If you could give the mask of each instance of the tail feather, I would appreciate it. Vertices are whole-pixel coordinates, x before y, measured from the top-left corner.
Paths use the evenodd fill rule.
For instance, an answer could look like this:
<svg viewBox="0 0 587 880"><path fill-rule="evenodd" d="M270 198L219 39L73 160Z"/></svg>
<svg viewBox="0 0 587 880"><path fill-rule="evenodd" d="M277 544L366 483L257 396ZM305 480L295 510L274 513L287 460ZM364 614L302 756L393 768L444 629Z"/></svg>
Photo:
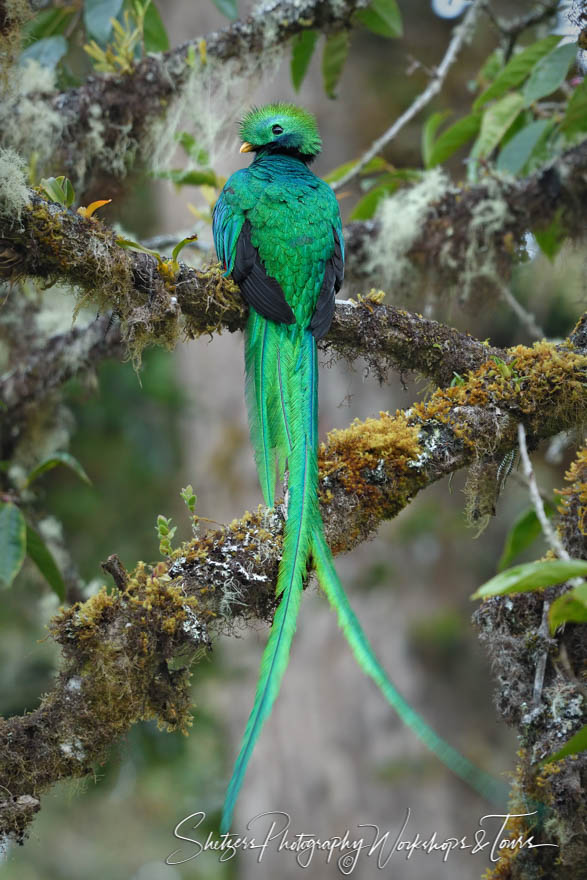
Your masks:
<svg viewBox="0 0 587 880"><path fill-rule="evenodd" d="M285 357L275 358L274 363L282 366L284 409L288 413L287 426L291 444L288 456L289 478L289 509L284 531L282 558L280 562L276 593L281 598L263 656L255 700L227 793L221 823L221 830L224 834L230 827L235 803L255 744L276 698L287 663L294 634L313 532L319 519L317 503L317 463L315 451L306 432L302 409L308 406L307 396L292 365L296 359L299 338L295 338L289 343L282 338L275 350L285 352ZM277 428L267 411L259 417L259 422L267 428L261 434L264 450L269 449ZM275 374L265 389L266 399L275 401L281 394ZM252 358L263 357L264 346L252 344ZM251 362L251 374L257 376L257 364ZM277 333L277 328L271 327L270 332Z"/></svg>
<svg viewBox="0 0 587 880"><path fill-rule="evenodd" d="M337 574L330 550L325 540L322 528L315 528L312 538L312 553L317 574L320 584L337 615L339 624L361 669L373 679L387 700L407 726L415 732L421 740L447 767L488 800L503 805L507 800L507 786L473 764L439 736L407 702L390 682L375 655L349 603Z"/></svg>

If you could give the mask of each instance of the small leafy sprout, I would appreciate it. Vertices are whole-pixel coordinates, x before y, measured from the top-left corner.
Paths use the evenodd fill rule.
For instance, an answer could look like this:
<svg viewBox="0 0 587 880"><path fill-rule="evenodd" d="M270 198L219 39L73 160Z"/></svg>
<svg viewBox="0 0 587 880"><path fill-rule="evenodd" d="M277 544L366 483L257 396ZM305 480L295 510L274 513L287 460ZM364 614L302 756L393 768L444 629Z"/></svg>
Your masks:
<svg viewBox="0 0 587 880"><path fill-rule="evenodd" d="M176 527L171 525L172 520L162 515L158 515L155 529L157 532L159 540L159 550L162 556L170 556L173 551L171 543L176 531Z"/></svg>
<svg viewBox="0 0 587 880"><path fill-rule="evenodd" d="M100 47L96 41L92 40L83 46L85 51L93 61L95 70L102 72L124 74L131 73L137 60L137 48L141 48L139 55L145 55L144 31L145 27L145 16L152 0L141 1L134 0L131 10L124 11L122 24L114 18L110 18L113 34L113 41L108 43L105 48Z"/></svg>
<svg viewBox="0 0 587 880"><path fill-rule="evenodd" d="M95 211L104 206L108 204L113 200L109 199L106 199L104 200L96 200L91 203L87 207L81 206L77 209L77 213L81 216L87 219L92 218Z"/></svg>
<svg viewBox="0 0 587 880"><path fill-rule="evenodd" d="M189 511L193 515L195 511L197 497L194 492L191 484L181 490L180 494Z"/></svg>
<svg viewBox="0 0 587 880"><path fill-rule="evenodd" d="M453 378L450 384L450 387L462 386L466 384L466 380L458 373L455 371L453 371Z"/></svg>
<svg viewBox="0 0 587 880"><path fill-rule="evenodd" d="M186 65L192 69L196 66L195 65L196 60L195 49L192 43L188 47L186 55Z"/></svg>
<svg viewBox="0 0 587 880"><path fill-rule="evenodd" d="M158 264L158 270L164 277L167 280L173 281L179 269L179 263L177 258L182 249L188 244L196 240L198 236L194 234L183 239L177 244L173 250L171 259L166 259L158 252L130 239L118 236L116 240L118 245L124 248L137 250L144 253L148 254L156 259Z"/></svg>
<svg viewBox="0 0 587 880"><path fill-rule="evenodd" d="M63 176L56 177L42 178L39 185L41 189L45 191L50 200L62 205L68 209L73 203L75 199L75 192L70 180Z"/></svg>

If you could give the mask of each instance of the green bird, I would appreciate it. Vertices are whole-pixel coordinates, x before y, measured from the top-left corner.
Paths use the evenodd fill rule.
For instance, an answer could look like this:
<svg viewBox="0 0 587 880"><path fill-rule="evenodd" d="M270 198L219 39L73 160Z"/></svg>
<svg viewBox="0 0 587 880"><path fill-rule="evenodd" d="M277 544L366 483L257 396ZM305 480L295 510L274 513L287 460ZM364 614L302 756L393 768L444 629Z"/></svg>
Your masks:
<svg viewBox="0 0 587 880"><path fill-rule="evenodd" d="M276 699L289 656L308 562L311 556L321 586L338 615L338 621L362 670L372 677L396 712L444 763L486 795L495 781L439 738L393 687L375 656L349 604L337 574L325 537L318 503L317 428L318 371L316 342L329 331L335 307L335 295L342 285L344 270L344 243L339 209L333 190L308 167L321 150L321 140L314 116L291 104L277 103L251 110L241 122L242 151L256 153L251 166L230 176L214 208L213 233L218 258L238 285L250 309L245 334L246 395L251 437L261 486L267 507L274 507L276 475L288 472L288 503L276 592L280 599L262 660L256 697L226 796L221 825L223 834L229 830L235 804L254 745Z"/></svg>

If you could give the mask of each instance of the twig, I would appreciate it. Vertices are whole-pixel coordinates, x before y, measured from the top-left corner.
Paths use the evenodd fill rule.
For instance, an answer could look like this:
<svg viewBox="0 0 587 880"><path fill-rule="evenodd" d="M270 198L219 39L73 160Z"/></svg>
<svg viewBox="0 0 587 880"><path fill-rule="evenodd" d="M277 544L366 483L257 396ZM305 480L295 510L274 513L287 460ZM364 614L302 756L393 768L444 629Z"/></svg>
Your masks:
<svg viewBox="0 0 587 880"><path fill-rule="evenodd" d="M528 28L546 21L554 15L560 5L559 0L555 0L545 5L540 5L526 14L510 20L506 20L496 15L489 2L485 3L483 8L506 42L506 47L504 53L504 59L506 63L511 56L518 38Z"/></svg>
<svg viewBox="0 0 587 880"><path fill-rule="evenodd" d="M524 424L518 423L518 443L525 476L527 480L530 496L543 533L552 550L562 559L569 561L570 557L546 515L541 495L535 477L531 462L528 454ZM537 659L533 690L533 707L536 708L540 704L548 655L548 649L544 648ZM549 637L549 619L550 603L549 599L544 599L542 617L537 633L541 641L546 643Z"/></svg>
<svg viewBox="0 0 587 880"><path fill-rule="evenodd" d="M536 320L535 316L521 305L511 292L507 284L503 283L499 285L499 291L500 295L504 301L512 310L531 337L538 340L545 338L546 334Z"/></svg>
<svg viewBox="0 0 587 880"><path fill-rule="evenodd" d="M352 168L349 172L332 185L335 191L352 181L377 154L393 140L402 128L424 108L441 89L450 68L456 60L460 50L472 34L478 13L483 4L481 0L474 0L460 24L456 27L446 52L440 64L435 71L433 77L428 86L382 136L375 141Z"/></svg>

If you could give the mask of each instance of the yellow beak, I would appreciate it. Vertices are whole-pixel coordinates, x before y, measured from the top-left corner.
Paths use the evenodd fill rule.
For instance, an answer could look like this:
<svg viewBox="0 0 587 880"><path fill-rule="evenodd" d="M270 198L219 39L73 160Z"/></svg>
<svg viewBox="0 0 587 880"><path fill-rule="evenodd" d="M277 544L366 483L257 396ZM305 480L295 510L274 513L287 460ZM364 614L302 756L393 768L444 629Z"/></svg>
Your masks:
<svg viewBox="0 0 587 880"><path fill-rule="evenodd" d="M247 142L243 142L241 146L239 151L240 153L244 153L254 151L255 148L251 143Z"/></svg>

